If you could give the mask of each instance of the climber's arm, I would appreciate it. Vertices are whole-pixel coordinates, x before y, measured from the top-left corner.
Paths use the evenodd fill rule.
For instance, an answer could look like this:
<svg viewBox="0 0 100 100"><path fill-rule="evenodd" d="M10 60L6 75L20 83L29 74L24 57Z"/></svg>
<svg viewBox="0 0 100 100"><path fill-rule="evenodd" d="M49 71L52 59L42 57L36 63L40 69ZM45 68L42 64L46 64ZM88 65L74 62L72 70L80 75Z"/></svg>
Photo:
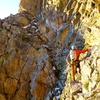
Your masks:
<svg viewBox="0 0 100 100"><path fill-rule="evenodd" d="M84 53L89 50L76 50L76 58L78 58L78 56L82 53Z"/></svg>
<svg viewBox="0 0 100 100"><path fill-rule="evenodd" d="M89 50L76 50L76 54L79 55L80 53L84 53Z"/></svg>

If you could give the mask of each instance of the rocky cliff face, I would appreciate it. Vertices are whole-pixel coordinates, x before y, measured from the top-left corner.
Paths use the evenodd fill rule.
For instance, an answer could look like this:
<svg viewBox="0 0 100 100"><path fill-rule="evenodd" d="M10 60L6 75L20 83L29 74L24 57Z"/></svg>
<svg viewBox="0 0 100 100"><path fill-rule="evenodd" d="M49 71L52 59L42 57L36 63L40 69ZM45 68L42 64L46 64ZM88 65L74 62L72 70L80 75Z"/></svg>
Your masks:
<svg viewBox="0 0 100 100"><path fill-rule="evenodd" d="M21 0L20 5L19 13L15 15L11 15L4 19L0 21L0 100L60 100L99 100L100 98L100 77L99 79L100 73L100 44L99 35L100 30L99 26L100 8L100 4L99 0L98 1L92 0ZM71 69L66 63L66 58L69 52L70 48L73 43L80 49L92 49L90 53L81 54L80 59L86 56L88 56L80 62L80 73L76 73L76 81L73 82L71 78Z"/></svg>

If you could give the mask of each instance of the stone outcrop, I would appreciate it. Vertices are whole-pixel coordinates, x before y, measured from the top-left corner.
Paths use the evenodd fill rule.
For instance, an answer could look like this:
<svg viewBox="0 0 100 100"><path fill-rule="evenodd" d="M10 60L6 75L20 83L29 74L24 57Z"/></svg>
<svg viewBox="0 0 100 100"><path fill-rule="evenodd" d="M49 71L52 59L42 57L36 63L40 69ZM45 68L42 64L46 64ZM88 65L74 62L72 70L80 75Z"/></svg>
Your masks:
<svg viewBox="0 0 100 100"><path fill-rule="evenodd" d="M99 90L100 90L99 83L100 85L99 80L99 74L100 76L99 69L99 59L100 61L99 56L100 56L99 53L100 53L99 46L95 46L93 50L92 48L91 54L88 55L90 56L87 56L87 58L80 62L80 73L77 73L76 76L76 81L72 81L71 76L71 70L68 66L67 73L68 73L67 77L67 80L65 84L65 87L63 91L61 96L61 100L64 100L64 98L68 99L68 98L76 100L87 100L85 99L90 100L90 99L93 100L98 100L100 99ZM82 58L87 55L85 53L85 55L81 54L80 58ZM73 87L77 87L76 88L75 90ZM73 83L75 84L72 84ZM76 86L75 85L76 83Z"/></svg>
<svg viewBox="0 0 100 100"><path fill-rule="evenodd" d="M66 80L64 89L60 98L62 100L69 100L67 99L74 100L99 100L100 98L99 89L99 74L100 76L98 65L99 67L99 56L100 58L99 51L100 53L99 47L100 49L99 34L100 30L98 26L99 20L99 14L100 16L99 7L99 2L96 2L91 0L85 1L80 1L82 0L76 1L70 0L72 3L73 1L72 5L69 6L72 8L73 8L73 4L75 4L74 7L73 11L69 10L70 14L69 12L68 15L72 16L74 12L75 14L75 15L72 20L71 20L74 26L77 27L75 23L74 22L76 18L80 15L80 19L75 22L79 22L78 32L79 32L81 36L82 34L82 38L86 41L84 41L84 49L88 49L92 50L90 52L83 55L83 54L80 55L80 59L84 58L85 57L80 63L80 73L77 73L76 76L76 81L72 81L71 74L71 70L72 70L67 64L67 68L65 72L66 74L67 72L67 80ZM68 11L68 7L66 8L67 10L65 11ZM77 47L79 46L78 44ZM77 17L76 15L77 13ZM73 83L75 84L72 84Z"/></svg>
<svg viewBox="0 0 100 100"><path fill-rule="evenodd" d="M1 25L0 36L1 34L0 41L0 99L3 100L30 100L28 99L37 100L44 100L48 91L49 91L50 87L52 87L55 82L56 79L55 72L53 69L53 67L50 55L50 51L47 50L49 49L45 47L45 42L49 41L48 40L40 34L38 27L38 22L36 22L34 18L33 18L26 12L22 12L22 13L14 15L12 15L8 17L3 20L1 20Z"/></svg>
<svg viewBox="0 0 100 100"><path fill-rule="evenodd" d="M99 26L100 8L100 1L90 0L21 0L20 4L19 13L15 15L11 15L4 19L0 20L0 100L60 100L99 100L100 98L100 78L99 80L100 72L99 68L100 62L100 44L99 35L100 30ZM81 54L79 58L83 59L80 63L80 72L75 75L76 81L72 81L71 71L72 69L66 63L66 58L69 53L70 48L74 43L78 49L89 49L92 51Z"/></svg>
<svg viewBox="0 0 100 100"><path fill-rule="evenodd" d="M43 0L21 0L19 7L20 7L19 12L26 11L32 15L34 16L35 15L41 13L42 8L41 10L42 6Z"/></svg>

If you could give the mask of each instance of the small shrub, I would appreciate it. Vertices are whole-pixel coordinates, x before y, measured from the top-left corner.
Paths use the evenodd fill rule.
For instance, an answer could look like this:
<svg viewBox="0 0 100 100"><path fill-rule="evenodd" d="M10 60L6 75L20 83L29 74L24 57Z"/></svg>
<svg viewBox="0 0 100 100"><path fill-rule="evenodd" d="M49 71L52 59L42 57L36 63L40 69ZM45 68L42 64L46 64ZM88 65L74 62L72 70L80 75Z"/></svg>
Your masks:
<svg viewBox="0 0 100 100"><path fill-rule="evenodd" d="M85 82L84 87L87 91L88 90L89 82Z"/></svg>

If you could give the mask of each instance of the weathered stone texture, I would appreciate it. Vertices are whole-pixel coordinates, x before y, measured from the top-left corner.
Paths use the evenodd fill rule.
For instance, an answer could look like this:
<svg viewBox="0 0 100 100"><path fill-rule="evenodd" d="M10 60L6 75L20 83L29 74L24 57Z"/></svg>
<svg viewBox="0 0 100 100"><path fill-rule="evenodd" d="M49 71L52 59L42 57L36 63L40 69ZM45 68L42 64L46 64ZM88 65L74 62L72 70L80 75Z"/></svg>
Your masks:
<svg viewBox="0 0 100 100"><path fill-rule="evenodd" d="M56 77L55 78L55 73L52 68L53 68L52 64L49 62L51 62L51 58L49 56L48 52L45 47L42 47L42 42L46 42L44 41L43 40L43 36L38 37L40 33L35 31L31 33L32 32L28 32L27 28L22 27L24 26L28 26L29 22L29 21L26 16L22 17L21 15L22 13L20 14L15 15L17 16L10 16L4 20L3 19L2 27L3 27L1 31L0 32L0 56L0 94L1 92L0 98L3 100L11 100L9 99L16 100L28 100L32 98L34 98L34 100L44 100L45 97L50 87L54 84ZM29 27L29 31L32 27L37 27L38 30L38 26L36 26L36 22L32 22L31 27ZM11 19L12 23L10 21ZM34 89L33 87L34 84Z"/></svg>
<svg viewBox="0 0 100 100"><path fill-rule="evenodd" d="M82 83L81 85L81 89L80 93L77 91L71 88L70 84L72 80L71 79L71 70L67 65L67 79L65 85L65 87L63 91L61 96L61 100L64 100L66 97L66 100L70 98L71 96L71 100L99 100L99 97L100 95L98 94L99 88L97 85L98 84L99 86L99 77L100 73L98 67L99 63L99 59L100 55L99 56L100 49L99 51L100 46L100 42L99 37L100 30L98 26L99 20L99 15L100 13L98 7L99 9L99 1L89 0L88 1L84 0L85 1L81 0L76 1L72 2L74 1L72 0L69 1L74 3L70 4L70 9L71 9L74 7L72 6L73 4L75 9L71 11L72 10L69 10L69 6L66 7L65 12L68 13L69 16L73 18L71 20L73 25L74 25L76 29L79 22L78 31L83 37L85 41L84 48L88 48L91 49L91 53L87 55L87 58L80 62L81 72L76 74L76 80L77 80ZM71 95L71 91L73 91L76 93L73 95ZM86 56L86 54L84 55L80 55L80 60L82 56ZM75 22L76 17L77 18L79 18L79 19ZM73 15L74 13L78 15ZM79 46L78 44L77 47ZM65 89L67 88L68 90ZM79 17L78 16L79 14Z"/></svg>
<svg viewBox="0 0 100 100"><path fill-rule="evenodd" d="M42 4L43 0L21 0L19 7L20 7L19 12L26 11L33 15L35 15L41 13L42 8Z"/></svg>
<svg viewBox="0 0 100 100"><path fill-rule="evenodd" d="M100 73L99 69L100 61L100 32L100 26L99 28L100 20L99 22L100 16L100 4L99 0L42 0L21 0L20 5L19 13L15 15L11 15L6 18L2 20L0 18L0 100L58 100L70 100L99 100L100 96L100 78L99 80ZM66 57L69 52L70 48L73 43L80 49L84 48L85 49L92 49L90 54L85 53L84 55L80 55L80 59L84 58L87 55L87 58L80 62L80 73L77 73L75 77L77 79L74 83L71 79L71 69L66 63ZM67 79L65 74L65 73L67 73ZM65 70L66 66L68 68Z"/></svg>

